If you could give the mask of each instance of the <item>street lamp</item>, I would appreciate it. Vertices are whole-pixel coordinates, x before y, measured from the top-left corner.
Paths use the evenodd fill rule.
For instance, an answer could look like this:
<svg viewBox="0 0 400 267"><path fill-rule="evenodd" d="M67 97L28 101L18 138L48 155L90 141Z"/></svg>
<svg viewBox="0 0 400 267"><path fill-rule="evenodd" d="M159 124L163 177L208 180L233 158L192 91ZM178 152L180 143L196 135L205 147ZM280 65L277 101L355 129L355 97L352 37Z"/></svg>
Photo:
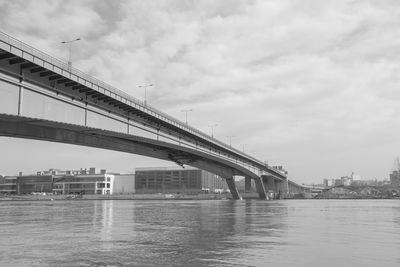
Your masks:
<svg viewBox="0 0 400 267"><path fill-rule="evenodd" d="M78 38L76 39L67 41L63 41L60 43L64 44L68 44L69 46L69 50L68 65L68 70L71 71L72 64L71 59L71 51L72 43L78 41L82 39Z"/></svg>
<svg viewBox="0 0 400 267"><path fill-rule="evenodd" d="M140 88L144 88L145 92L145 96L144 101L145 107L147 104L147 87L149 87L153 86L153 84L150 84L146 85L141 85L137 86Z"/></svg>
<svg viewBox="0 0 400 267"><path fill-rule="evenodd" d="M214 127L218 126L218 124L211 124L213 125L209 125L207 126L211 128L211 136L213 139L213 131Z"/></svg>
<svg viewBox="0 0 400 267"><path fill-rule="evenodd" d="M248 144L240 144L242 145L243 152L243 154L245 150L245 146Z"/></svg>
<svg viewBox="0 0 400 267"><path fill-rule="evenodd" d="M194 110L192 109L187 109L185 110L181 110L181 112L185 112L186 114L186 119L185 120L187 126L188 123L188 118L187 120L188 116L188 112L190 112Z"/></svg>
<svg viewBox="0 0 400 267"><path fill-rule="evenodd" d="M229 138L229 142L230 146L232 146L232 142L231 142L233 137L236 137L232 135L230 135L225 137Z"/></svg>

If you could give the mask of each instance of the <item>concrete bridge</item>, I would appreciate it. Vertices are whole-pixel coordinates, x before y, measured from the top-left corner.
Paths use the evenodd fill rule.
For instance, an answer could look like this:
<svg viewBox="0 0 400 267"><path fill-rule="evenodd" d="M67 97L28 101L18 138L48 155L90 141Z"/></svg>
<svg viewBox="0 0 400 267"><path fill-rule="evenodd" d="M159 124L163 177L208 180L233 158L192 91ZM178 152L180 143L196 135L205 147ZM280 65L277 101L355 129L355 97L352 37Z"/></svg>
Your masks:
<svg viewBox="0 0 400 267"><path fill-rule="evenodd" d="M182 166L187 165L199 168L216 174L225 178L234 199L241 199L236 187L234 176L245 176L247 187L253 179L259 197L266 199L268 189L285 193L292 187L301 191L301 187L287 180L286 173L236 149L178 120L131 96L74 68L62 61L48 55L0 31L0 135L5 136L59 142L119 151L172 161Z"/></svg>

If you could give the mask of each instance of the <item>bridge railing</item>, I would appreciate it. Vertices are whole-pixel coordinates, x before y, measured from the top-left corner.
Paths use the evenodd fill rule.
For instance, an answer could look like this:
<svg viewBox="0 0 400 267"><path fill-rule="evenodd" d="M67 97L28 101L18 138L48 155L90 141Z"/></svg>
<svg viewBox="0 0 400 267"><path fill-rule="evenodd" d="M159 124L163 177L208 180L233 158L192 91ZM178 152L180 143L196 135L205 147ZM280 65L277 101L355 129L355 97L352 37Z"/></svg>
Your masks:
<svg viewBox="0 0 400 267"><path fill-rule="evenodd" d="M61 60L39 50L5 33L0 30L0 40L11 46L31 55L32 56L51 64L65 71L77 76L81 79L91 83L110 93L108 95L114 94L116 98L125 99L124 103L132 105L132 103L138 105L146 112L151 114L153 113L159 118L191 133L205 139L210 142L218 145L229 151L230 151L259 164L264 166L266 164L261 161L235 148L224 143L201 131L159 110L136 98L131 96L124 92L108 84L73 67ZM268 166L265 166L268 170L272 168ZM272 170L280 172L274 169Z"/></svg>

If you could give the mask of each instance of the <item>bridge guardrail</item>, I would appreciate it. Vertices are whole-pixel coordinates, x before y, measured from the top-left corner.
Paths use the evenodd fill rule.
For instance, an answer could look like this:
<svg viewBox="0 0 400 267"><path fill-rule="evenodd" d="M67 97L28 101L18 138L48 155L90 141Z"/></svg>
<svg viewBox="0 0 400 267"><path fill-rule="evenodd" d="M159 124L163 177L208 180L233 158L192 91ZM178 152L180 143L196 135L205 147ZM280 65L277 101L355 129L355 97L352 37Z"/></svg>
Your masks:
<svg viewBox="0 0 400 267"><path fill-rule="evenodd" d="M106 83L75 68L70 66L62 60L49 55L1 31L0 32L0 40L31 55L49 63L80 78L100 87L111 94L111 93L118 97L128 102L125 103L134 103L140 106L149 113L153 112L166 122L169 122L180 128L205 139L210 142L217 144L225 149L233 152L264 166L268 169L279 173L279 171L266 165L261 161L237 149L222 142L199 130L165 113L122 91Z"/></svg>

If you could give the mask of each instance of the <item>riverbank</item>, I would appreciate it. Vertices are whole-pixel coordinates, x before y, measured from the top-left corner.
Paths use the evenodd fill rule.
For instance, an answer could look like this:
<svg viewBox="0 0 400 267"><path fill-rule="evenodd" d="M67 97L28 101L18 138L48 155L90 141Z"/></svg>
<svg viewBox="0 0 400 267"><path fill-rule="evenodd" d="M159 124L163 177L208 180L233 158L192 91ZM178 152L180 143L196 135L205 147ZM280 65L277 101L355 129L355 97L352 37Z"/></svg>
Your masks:
<svg viewBox="0 0 400 267"><path fill-rule="evenodd" d="M126 194L124 195L0 195L0 201L48 201L71 200L208 200L218 200L231 199L231 194L200 194L196 195L174 194Z"/></svg>
<svg viewBox="0 0 400 267"><path fill-rule="evenodd" d="M232 199L231 194L201 194L195 195L173 194L127 194L125 195L0 195L0 201L42 201L79 200L223 200ZM364 197L354 196L327 195L323 196L319 196L311 199L334 199L338 200L343 199L343 200L356 199L400 199L397 197L372 197L362 196ZM243 194L243 199L259 199L257 194L246 193L248 194ZM309 199L311 198L297 197L291 197L286 200L296 200Z"/></svg>

